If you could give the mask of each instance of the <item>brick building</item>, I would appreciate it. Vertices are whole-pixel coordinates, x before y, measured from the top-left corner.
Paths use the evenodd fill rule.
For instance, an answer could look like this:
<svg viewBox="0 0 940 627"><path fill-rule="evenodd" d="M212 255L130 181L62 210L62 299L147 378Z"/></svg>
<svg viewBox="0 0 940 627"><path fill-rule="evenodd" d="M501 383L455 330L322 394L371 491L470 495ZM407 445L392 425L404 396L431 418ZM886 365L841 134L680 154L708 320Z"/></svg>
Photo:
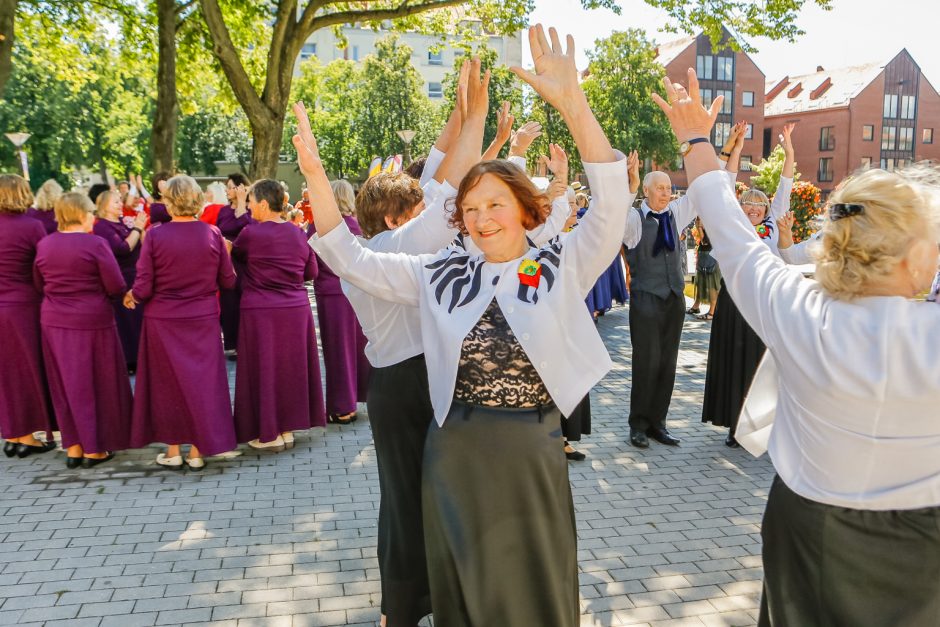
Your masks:
<svg viewBox="0 0 940 627"><path fill-rule="evenodd" d="M936 127L940 126L940 97L908 52L903 50L886 64L871 64L828 71L819 66L815 73L767 82L765 125L761 154L767 156L777 140L775 136L786 122L797 122L793 137L797 164L803 180L814 182L827 195L848 175L862 167L879 167L890 170L917 161L928 159L940 160L940 140L934 138Z"/></svg>
<svg viewBox="0 0 940 627"><path fill-rule="evenodd" d="M688 37L661 45L657 48L657 61L665 67L667 75L673 82L686 83L687 69L696 68L703 100L708 106L717 95L724 95L724 101L711 138L713 144L719 148L723 145L733 124L743 120L749 124L742 154L742 162L759 161L762 153L764 132L765 75L747 54L734 51L726 47L718 52L713 52L711 41L707 36L701 34L695 37ZM685 189L688 183L684 170L668 171L676 188ZM739 180L749 184L751 173L745 166L741 170ZM725 41L732 36L725 30Z"/></svg>

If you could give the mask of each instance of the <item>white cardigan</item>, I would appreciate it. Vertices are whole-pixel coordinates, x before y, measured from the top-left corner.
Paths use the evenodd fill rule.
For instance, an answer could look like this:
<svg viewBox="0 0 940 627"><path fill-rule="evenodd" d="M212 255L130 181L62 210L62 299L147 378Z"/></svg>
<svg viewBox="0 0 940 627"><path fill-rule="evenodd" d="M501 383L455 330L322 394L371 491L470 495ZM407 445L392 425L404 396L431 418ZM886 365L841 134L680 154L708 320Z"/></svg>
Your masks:
<svg viewBox="0 0 940 627"><path fill-rule="evenodd" d="M720 173L712 172L695 179L688 192L707 230L729 291L745 319L766 344L778 366L779 399L769 449L776 470L788 487L805 498L835 506L872 510L898 510L940 506L940 352L940 307L896 297L869 297L850 302L835 299L793 267L789 267L760 242Z"/></svg>
<svg viewBox="0 0 940 627"><path fill-rule="evenodd" d="M416 256L375 252L363 247L342 223L325 235L312 238L309 243L339 276L378 299L419 307L423 347L427 363L432 404L438 423L442 425L451 406L463 340L494 298L562 414L569 415L588 392L609 371L612 362L582 301L618 251L629 206L626 159L621 159L612 163L584 164L596 201L594 210L585 217L578 228L563 239L557 238L540 248L530 248L525 256L505 263L489 263L479 254L472 254L456 244L434 254ZM522 286L517 272L524 259L539 261L543 273L536 289Z"/></svg>

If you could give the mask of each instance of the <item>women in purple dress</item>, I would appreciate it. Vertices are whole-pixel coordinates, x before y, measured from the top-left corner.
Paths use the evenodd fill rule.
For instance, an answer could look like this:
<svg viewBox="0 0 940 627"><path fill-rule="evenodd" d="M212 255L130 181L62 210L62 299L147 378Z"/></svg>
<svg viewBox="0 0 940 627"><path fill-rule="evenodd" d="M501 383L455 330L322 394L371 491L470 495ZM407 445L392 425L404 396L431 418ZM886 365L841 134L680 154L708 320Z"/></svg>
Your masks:
<svg viewBox="0 0 940 627"><path fill-rule="evenodd" d="M339 277L318 257L318 274L314 282L314 288L326 376L326 405L329 421L338 424L347 424L356 419L357 402L365 402L371 368L364 352L367 342L355 313L347 298L342 291ZM357 235L361 235L361 230L355 216L355 198L351 185L345 180L333 181L331 186L338 205L349 230ZM308 236L316 232L315 225L311 224Z"/></svg>
<svg viewBox="0 0 940 627"><path fill-rule="evenodd" d="M304 282L313 280L317 273L316 260L303 232L284 219L283 189L278 181L263 179L254 183L249 194L249 205L257 223L243 229L233 245L232 258L244 268L239 337L239 356L236 377L234 413L237 439L258 448L280 450L293 445L293 431L326 425L326 421L314 322Z"/></svg>
<svg viewBox="0 0 940 627"><path fill-rule="evenodd" d="M49 179L41 185L36 194L33 206L27 210L27 215L42 222L47 234L51 234L57 230L57 224L53 208L56 201L63 193L63 189L55 179Z"/></svg>
<svg viewBox="0 0 940 627"><path fill-rule="evenodd" d="M242 173L233 173L228 176L226 183L226 193L229 203L218 210L216 223L223 236L233 243L242 230L254 221L247 203L249 180ZM236 351L239 334L240 301L242 288L240 276L244 270L236 265L238 277L234 288L230 290L223 290L220 295L220 320L222 328L225 351Z"/></svg>
<svg viewBox="0 0 940 627"><path fill-rule="evenodd" d="M122 217L123 209L120 194L110 190L99 195L96 204L98 218L93 227L93 233L106 241L118 263L126 286L132 286L136 277L136 264L140 254L140 243L143 237L143 229L147 222L147 216L144 212L136 213L129 226ZM143 320L143 306L128 310L118 299L113 304L114 316L124 355L127 371L132 374L136 371L138 347Z"/></svg>
<svg viewBox="0 0 940 627"><path fill-rule="evenodd" d="M36 245L47 234L41 223L24 215L33 200L28 183L19 175L1 174L0 179L0 435L6 440L3 450L7 457L17 456L24 457L32 453L43 453L56 447L51 435L53 420L41 355L39 313L41 298L32 281L32 269L36 254ZM48 434L46 443L37 440L33 434L42 430Z"/></svg>
<svg viewBox="0 0 940 627"><path fill-rule="evenodd" d="M90 233L94 218L94 206L88 197L79 193L67 193L56 202L55 211L60 231L44 238L38 245L33 275L37 290L44 294L41 310L42 345L45 368L63 445L67 450L67 468L91 467L113 458L113 450L126 449L129 443L132 394L109 297L120 297L126 288L120 269L106 242Z"/></svg>
<svg viewBox="0 0 940 627"><path fill-rule="evenodd" d="M162 197L167 182L170 178L172 174L162 171L154 174L152 178L153 192L152 201L149 205L149 216L151 225L169 222L171 220L171 216L167 209Z"/></svg>
<svg viewBox="0 0 940 627"><path fill-rule="evenodd" d="M132 445L140 447L156 441L169 444L167 451L158 455L157 464L178 470L184 463L196 471L205 466L203 455L213 455L234 449L236 445L226 370L219 333L217 290L234 286L235 275L224 239L216 228L200 221L195 217L203 205L203 195L197 183L189 176L179 175L167 181L163 195L173 220L150 229L142 247L135 283L124 299L125 307L134 308L137 303L146 303L139 353L132 427ZM185 463L180 451L183 442L192 445Z"/></svg>

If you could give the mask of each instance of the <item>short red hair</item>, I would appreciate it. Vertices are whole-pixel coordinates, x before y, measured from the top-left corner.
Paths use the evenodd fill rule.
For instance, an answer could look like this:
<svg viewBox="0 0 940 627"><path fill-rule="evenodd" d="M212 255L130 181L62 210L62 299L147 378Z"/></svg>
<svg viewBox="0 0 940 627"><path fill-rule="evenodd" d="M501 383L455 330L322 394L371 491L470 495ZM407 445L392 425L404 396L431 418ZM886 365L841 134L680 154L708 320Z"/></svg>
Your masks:
<svg viewBox="0 0 940 627"><path fill-rule="evenodd" d="M539 191L525 173L507 160L481 161L471 168L461 182L454 203L454 210L450 220L450 225L466 233L463 217L463 204L466 194L476 186L485 174L490 174L496 176L509 187L515 199L519 204L522 211L522 224L526 230L531 230L544 223L551 211L551 202L547 194Z"/></svg>

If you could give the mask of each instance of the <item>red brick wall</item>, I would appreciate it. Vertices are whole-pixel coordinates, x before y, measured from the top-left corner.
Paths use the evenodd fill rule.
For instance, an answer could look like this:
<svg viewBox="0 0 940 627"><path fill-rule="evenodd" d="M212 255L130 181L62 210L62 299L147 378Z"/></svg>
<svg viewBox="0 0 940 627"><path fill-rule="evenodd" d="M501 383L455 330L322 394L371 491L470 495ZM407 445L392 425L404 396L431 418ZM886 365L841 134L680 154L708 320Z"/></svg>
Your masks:
<svg viewBox="0 0 940 627"><path fill-rule="evenodd" d="M801 174L801 180L808 181L820 187L824 192L830 191L841 178L839 173L844 171L847 165L849 130L849 108L801 112L765 118L765 123L772 131L773 146L777 144L779 135L785 123L796 122L797 126L793 131L792 138L796 160L796 168ZM820 158L833 158L833 182L819 182L818 177ZM835 139L834 150L820 150L821 129L828 126L833 128L832 132Z"/></svg>
<svg viewBox="0 0 940 627"><path fill-rule="evenodd" d="M919 87L917 121L915 136L915 160L931 159L940 161L940 121L940 95L927 80L922 73ZM933 144L923 144L923 128L932 128L934 132Z"/></svg>

